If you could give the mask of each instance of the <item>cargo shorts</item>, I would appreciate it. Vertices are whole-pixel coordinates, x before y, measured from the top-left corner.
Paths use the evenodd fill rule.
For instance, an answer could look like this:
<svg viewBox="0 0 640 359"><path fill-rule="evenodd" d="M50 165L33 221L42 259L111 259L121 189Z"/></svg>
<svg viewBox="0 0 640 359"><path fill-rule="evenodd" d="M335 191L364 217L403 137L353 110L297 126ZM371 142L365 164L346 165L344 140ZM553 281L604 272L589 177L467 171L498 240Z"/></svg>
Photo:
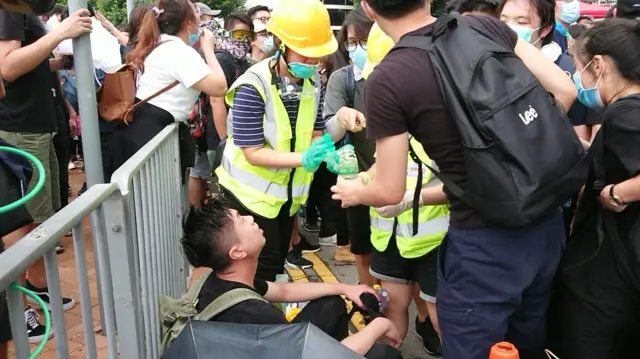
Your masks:
<svg viewBox="0 0 640 359"><path fill-rule="evenodd" d="M0 131L0 137L12 145L31 154L41 162L45 171L45 180L42 189L30 200L25 205L30 215L33 217L34 223L42 223L51 217L60 206L59 166L53 144L53 133L43 133L39 134L29 133L17 133ZM33 166L33 174L27 190L25 194L34 188L39 179L39 174L34 164Z"/></svg>

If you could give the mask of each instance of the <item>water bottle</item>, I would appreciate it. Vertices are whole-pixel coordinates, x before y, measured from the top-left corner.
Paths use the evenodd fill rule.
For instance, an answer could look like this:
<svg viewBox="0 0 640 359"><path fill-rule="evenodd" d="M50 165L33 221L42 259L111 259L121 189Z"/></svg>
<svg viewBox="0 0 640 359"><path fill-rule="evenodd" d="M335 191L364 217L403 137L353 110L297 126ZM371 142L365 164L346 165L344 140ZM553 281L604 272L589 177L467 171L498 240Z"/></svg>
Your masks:
<svg viewBox="0 0 640 359"><path fill-rule="evenodd" d="M358 167L358 161L356 156L354 146L348 144L337 150L339 165L339 175L345 179L355 179L357 176L359 168Z"/></svg>
<svg viewBox="0 0 640 359"><path fill-rule="evenodd" d="M386 307L388 303L388 297L389 295L387 290L376 284L376 285L373 286L373 288L377 293L379 298L380 306L381 309Z"/></svg>
<svg viewBox="0 0 640 359"><path fill-rule="evenodd" d="M492 347L490 352L489 359L519 359L519 353L517 349L516 349L514 345L508 342L501 342L496 344Z"/></svg>

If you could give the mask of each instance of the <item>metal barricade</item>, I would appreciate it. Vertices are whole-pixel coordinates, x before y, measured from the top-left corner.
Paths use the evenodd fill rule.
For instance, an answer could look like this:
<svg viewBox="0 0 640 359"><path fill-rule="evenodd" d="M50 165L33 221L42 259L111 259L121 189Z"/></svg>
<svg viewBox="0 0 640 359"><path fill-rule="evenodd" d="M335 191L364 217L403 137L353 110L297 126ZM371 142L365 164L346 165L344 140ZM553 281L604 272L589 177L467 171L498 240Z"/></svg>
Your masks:
<svg viewBox="0 0 640 359"><path fill-rule="evenodd" d="M17 283L20 275L37 260L44 257L54 335L51 340L55 341L57 358L70 358L62 302L60 279L55 248L58 240L72 230L80 305L87 358L92 359L97 358L97 349L95 341L87 263L82 227L84 217L91 216L92 221L100 226L104 225L103 217L105 209L103 202L119 190L115 184L103 184L95 186L9 248L3 253L0 268L0 291L7 289L8 303L15 350L17 359L29 358L30 350L25 322L22 294L16 290L8 288L13 283ZM102 302L105 315L105 330L107 337L109 358L118 358L111 270L108 255L107 240L105 236L97 235L95 241L97 247L95 251L99 265L97 269L101 278L101 291L104 297Z"/></svg>
<svg viewBox="0 0 640 359"><path fill-rule="evenodd" d="M122 254L133 255L127 260L135 265L141 295L137 298L125 298L134 301L142 311L137 311L135 327L131 328L121 323L121 319L131 321L124 313L119 313L117 297L116 307L119 335L122 339L125 329L129 335L125 338L138 338L137 343L145 343L133 349L132 344L121 339L120 348L121 354L126 358L135 358L129 353L139 353L136 358L156 359L159 355L158 350L160 343L159 295L164 294L178 298L186 292L188 269L181 250L179 241L182 235L181 219L184 202L180 166L179 135L177 123L168 126L141 149L112 175L112 183L117 184L123 199L124 211L132 226L126 230L131 230L131 243L109 243L114 278L124 278L132 273L116 273L124 267ZM129 288L114 287L114 294L128 295ZM128 244L130 248L122 248Z"/></svg>

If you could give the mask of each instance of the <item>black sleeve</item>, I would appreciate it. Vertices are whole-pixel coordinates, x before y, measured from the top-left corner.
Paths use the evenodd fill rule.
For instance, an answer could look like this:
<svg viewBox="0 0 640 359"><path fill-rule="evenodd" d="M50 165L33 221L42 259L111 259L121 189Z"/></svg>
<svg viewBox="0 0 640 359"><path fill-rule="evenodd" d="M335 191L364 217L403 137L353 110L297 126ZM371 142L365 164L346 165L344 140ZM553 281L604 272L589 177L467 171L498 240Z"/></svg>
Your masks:
<svg viewBox="0 0 640 359"><path fill-rule="evenodd" d="M469 22L470 26L487 37L501 44L510 49L514 49L518 39L518 35L507 25L494 17L486 15L464 15L465 19Z"/></svg>
<svg viewBox="0 0 640 359"><path fill-rule="evenodd" d="M25 41L25 15L7 11L5 10L0 10L0 40L14 40Z"/></svg>
<svg viewBox="0 0 640 359"><path fill-rule="evenodd" d="M220 53L216 53L216 57L224 73L226 80L228 89L233 84L236 79L235 76L235 71L236 67L234 63L232 63L228 56Z"/></svg>
<svg viewBox="0 0 640 359"><path fill-rule="evenodd" d="M256 278L254 280L254 288L257 293L262 296L265 296L268 290L268 282L264 280Z"/></svg>
<svg viewBox="0 0 640 359"><path fill-rule="evenodd" d="M638 107L633 108L627 107L618 111L607 111L605 123L603 128L605 137L605 146L613 152L627 171L630 176L635 176L640 174L640 153L637 149L640 142L640 121L637 120L640 118L640 101L637 101Z"/></svg>

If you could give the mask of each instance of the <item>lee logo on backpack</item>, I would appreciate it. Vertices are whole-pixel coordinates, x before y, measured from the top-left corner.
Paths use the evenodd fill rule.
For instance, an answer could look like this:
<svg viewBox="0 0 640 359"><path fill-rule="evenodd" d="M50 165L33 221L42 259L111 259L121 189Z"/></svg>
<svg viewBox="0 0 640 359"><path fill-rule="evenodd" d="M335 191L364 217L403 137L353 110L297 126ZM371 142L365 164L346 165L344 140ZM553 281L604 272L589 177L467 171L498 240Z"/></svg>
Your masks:
<svg viewBox="0 0 640 359"><path fill-rule="evenodd" d="M392 51L404 48L419 48L428 53L447 107L461 135L468 179L468 184L464 190L434 169L429 168L444 184L451 193L465 202L491 222L505 226L521 226L532 222L556 208L575 194L586 180L589 160L568 118L556 105L553 98L541 85L512 50L497 43L486 35L472 28L462 15L444 15L433 24L433 32L427 36L404 36Z"/></svg>

